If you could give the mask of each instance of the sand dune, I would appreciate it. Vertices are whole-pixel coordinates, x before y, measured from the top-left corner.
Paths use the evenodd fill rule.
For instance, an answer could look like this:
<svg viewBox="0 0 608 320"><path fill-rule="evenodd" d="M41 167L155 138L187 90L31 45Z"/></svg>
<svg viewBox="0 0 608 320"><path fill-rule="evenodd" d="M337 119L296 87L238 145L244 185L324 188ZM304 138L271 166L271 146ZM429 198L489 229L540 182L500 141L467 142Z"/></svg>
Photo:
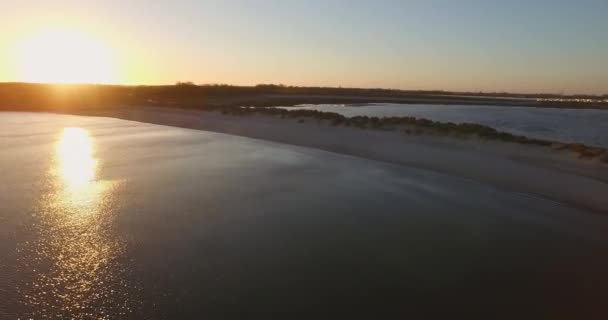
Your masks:
<svg viewBox="0 0 608 320"><path fill-rule="evenodd" d="M530 146L471 138L467 139L433 135L409 135L395 131L365 130L337 127L312 119L281 119L267 115L239 116L225 115L215 112L163 108L143 107L128 109L105 109L87 113L88 115L112 117L129 120L165 125L218 132L320 149L333 152L431 170L470 179L505 190L526 193L602 213L608 213L608 171L605 164L597 160L578 159L575 155L567 152L554 150L549 147Z"/></svg>

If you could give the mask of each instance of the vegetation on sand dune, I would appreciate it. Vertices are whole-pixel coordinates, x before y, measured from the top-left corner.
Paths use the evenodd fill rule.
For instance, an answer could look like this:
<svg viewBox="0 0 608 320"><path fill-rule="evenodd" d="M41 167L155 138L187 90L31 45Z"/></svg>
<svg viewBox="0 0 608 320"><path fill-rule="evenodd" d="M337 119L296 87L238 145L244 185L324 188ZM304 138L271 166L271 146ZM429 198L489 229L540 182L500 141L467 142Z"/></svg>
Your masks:
<svg viewBox="0 0 608 320"><path fill-rule="evenodd" d="M564 144L502 132L487 126L471 123L462 123L440 122L412 117L373 117L363 116L347 117L337 113L312 110L278 108L270 107L243 107L239 108L217 107L205 108L210 111L218 111L228 115L250 115L259 114L288 118L299 119L298 122L302 123L303 118L308 118L325 121L334 126L342 126L363 129L388 130L400 130L404 133L416 135L425 134L439 134L461 136L475 136L485 139L497 140L531 145L546 146L554 146L556 150L566 150L576 153L582 158L598 158L608 163L608 151L602 148L587 146L583 144Z"/></svg>

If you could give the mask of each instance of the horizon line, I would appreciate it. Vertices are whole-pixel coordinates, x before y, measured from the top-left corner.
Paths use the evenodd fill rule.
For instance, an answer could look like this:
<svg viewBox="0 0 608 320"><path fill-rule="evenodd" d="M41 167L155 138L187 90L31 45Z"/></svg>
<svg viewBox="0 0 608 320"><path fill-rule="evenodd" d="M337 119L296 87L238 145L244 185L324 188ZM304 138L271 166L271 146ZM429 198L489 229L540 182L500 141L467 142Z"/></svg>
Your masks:
<svg viewBox="0 0 608 320"><path fill-rule="evenodd" d="M384 87L354 87L332 86L308 85L290 85L270 83L259 83L252 85L221 83L196 83L189 81L177 81L173 83L159 84L136 84L114 83L75 82L39 82L17 81L0 81L0 85L9 84L43 85L60 86L75 86L80 85L118 87L167 87L183 85L187 85L199 87L224 86L231 87L250 87L252 88L262 86L285 88L304 88L358 90L377 90L388 91L407 92L432 93L471 94L476 95L500 94L524 96L559 96L570 97L583 96L604 97L608 96L608 92L591 94L592 93L573 93L569 94L563 93L535 92L531 92L525 93L521 92L499 91L467 91L436 89L404 89Z"/></svg>

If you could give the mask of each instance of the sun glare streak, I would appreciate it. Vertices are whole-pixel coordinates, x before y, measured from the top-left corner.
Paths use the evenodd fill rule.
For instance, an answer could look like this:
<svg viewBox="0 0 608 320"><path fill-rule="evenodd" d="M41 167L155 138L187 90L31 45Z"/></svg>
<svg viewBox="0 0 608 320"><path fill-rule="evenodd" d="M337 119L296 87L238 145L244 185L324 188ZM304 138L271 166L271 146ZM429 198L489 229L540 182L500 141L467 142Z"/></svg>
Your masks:
<svg viewBox="0 0 608 320"><path fill-rule="evenodd" d="M63 181L69 188L76 189L85 186L95 178L97 163L93 156L93 144L88 132L80 128L65 128L57 144L56 149L59 162L59 171Z"/></svg>
<svg viewBox="0 0 608 320"><path fill-rule="evenodd" d="M37 257L29 267L38 271L35 278L19 289L26 298L25 303L35 308L28 318L46 318L50 316L58 318L80 318L111 319L107 311L118 307L120 314L125 317L130 311L130 292L132 288L124 278L126 271L121 259L125 249L125 244L117 234L114 226L118 208L117 199L120 194L121 182L104 180L98 177L98 161L95 157L95 143L87 130L68 126L59 136L54 149L55 154L49 173L50 191L41 198L33 227L38 233L36 240L28 243L20 249L24 254Z"/></svg>
<svg viewBox="0 0 608 320"><path fill-rule="evenodd" d="M31 36L17 45L17 75L20 81L50 83L95 83L104 84L116 82L115 67L115 62L108 47L88 34L72 30L56 29L58 30L47 30Z"/></svg>

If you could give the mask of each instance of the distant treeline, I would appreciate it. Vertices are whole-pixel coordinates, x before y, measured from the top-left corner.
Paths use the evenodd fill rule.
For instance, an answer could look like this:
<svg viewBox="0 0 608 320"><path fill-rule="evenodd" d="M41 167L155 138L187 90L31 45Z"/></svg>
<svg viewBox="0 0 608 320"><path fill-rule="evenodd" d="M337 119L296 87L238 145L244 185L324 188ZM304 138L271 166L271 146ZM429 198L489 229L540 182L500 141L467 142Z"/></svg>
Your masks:
<svg viewBox="0 0 608 320"><path fill-rule="evenodd" d="M378 102L419 103L458 103L516 105L523 102L514 100L494 99L494 97L509 98L564 98L564 96L542 94L530 95L503 93L480 93L383 89L344 88L328 87L301 87L267 84L262 84L255 86L236 86L216 84L206 85L198 85L188 82L181 82L174 85L152 86L86 85L66 85L15 83L0 83L0 110L47 110L60 111L64 109L137 105L159 105L203 108L207 107L260 106L291 105L305 103L355 103ZM600 98L597 96L568 96L568 98ZM595 106L603 109L605 105ZM550 105L545 102L538 105Z"/></svg>
<svg viewBox="0 0 608 320"><path fill-rule="evenodd" d="M289 94L324 95L343 95L366 96L393 96L430 95L441 95L491 97L534 98L572 98L583 99L587 98L591 99L608 98L608 94L602 95L570 95L539 93L535 94L512 93L506 92L458 92L439 90L409 90L395 89L373 88L354 88L332 87L309 87L291 86L271 84L259 84L255 86L235 86L220 84L213 84L197 85L191 82L179 82L175 85L180 86L202 88L218 94L243 93L256 93Z"/></svg>

